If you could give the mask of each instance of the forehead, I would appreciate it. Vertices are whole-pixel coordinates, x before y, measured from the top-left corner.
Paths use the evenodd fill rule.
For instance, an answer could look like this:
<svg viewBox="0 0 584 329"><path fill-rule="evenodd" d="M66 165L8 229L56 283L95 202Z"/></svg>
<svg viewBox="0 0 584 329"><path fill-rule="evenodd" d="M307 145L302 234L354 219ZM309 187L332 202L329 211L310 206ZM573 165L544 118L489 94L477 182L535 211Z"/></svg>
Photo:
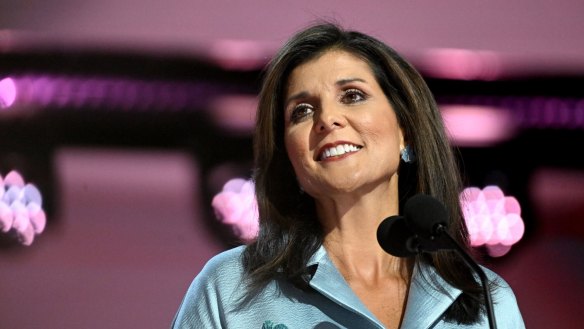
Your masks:
<svg viewBox="0 0 584 329"><path fill-rule="evenodd" d="M334 83L340 80L350 78L360 78L368 81L375 80L373 71L368 63L359 57L349 52L341 50L329 50L321 55L302 64L293 69L288 79L286 89L288 94L297 89L308 87L312 84L323 83Z"/></svg>

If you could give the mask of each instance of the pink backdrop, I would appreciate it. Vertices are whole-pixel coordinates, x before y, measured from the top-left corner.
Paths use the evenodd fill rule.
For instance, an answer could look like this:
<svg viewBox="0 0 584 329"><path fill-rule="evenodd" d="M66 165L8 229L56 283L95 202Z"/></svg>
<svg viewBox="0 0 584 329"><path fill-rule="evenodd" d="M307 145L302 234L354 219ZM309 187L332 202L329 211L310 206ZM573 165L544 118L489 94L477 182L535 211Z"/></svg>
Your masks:
<svg viewBox="0 0 584 329"><path fill-rule="evenodd" d="M189 283L207 259L227 246L209 227L206 213L211 205L203 203L198 187L209 182L209 177L203 177L196 159L176 151L150 151L68 148L57 152L55 160L60 195L57 216L31 247L0 249L0 328L167 328ZM584 1L387 1L351 2L303 0L288 4L266 0L244 1L128 1L5 0L0 3L0 51L23 45L40 44L103 49L135 49L146 52L191 54L205 52L222 40L250 41L263 51L238 55L264 58L294 31L317 18L332 18L348 26L376 35L413 58L432 48L457 48L494 51L524 72L584 73L584 18ZM582 297L584 266L582 170L566 171L542 167L529 181L532 199L538 219L536 231L503 258L489 264L514 286L528 328L577 328Z"/></svg>

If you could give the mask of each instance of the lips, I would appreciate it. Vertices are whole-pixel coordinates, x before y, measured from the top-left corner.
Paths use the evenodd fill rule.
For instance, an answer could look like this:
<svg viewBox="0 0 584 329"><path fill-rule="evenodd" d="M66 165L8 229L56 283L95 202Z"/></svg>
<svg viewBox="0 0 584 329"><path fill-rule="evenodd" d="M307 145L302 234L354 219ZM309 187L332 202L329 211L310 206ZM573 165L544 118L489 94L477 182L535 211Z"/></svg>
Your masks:
<svg viewBox="0 0 584 329"><path fill-rule="evenodd" d="M359 151L362 147L362 146L347 142L336 142L338 143L328 144L324 146L319 150L318 157L318 161L322 161L327 159L332 158L338 157L349 153L353 153Z"/></svg>

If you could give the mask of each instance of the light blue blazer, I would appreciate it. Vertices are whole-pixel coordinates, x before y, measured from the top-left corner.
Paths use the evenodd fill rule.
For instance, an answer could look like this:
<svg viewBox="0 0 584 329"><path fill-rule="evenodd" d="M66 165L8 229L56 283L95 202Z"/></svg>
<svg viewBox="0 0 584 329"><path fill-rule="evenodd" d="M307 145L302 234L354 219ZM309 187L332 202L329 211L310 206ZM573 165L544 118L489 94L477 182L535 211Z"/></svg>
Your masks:
<svg viewBox="0 0 584 329"><path fill-rule="evenodd" d="M274 280L258 295L249 304L241 301L246 295L241 255L245 247L241 246L222 253L211 259L191 284L173 321L172 328L185 328L210 329L214 328L269 329L283 329L384 328L383 324L368 310L351 289L328 257L325 249L322 247L311 257L308 266L317 265L316 271L309 284L315 291L309 292L300 290L285 280ZM445 322L442 315L462 292L446 283L430 266L415 267L401 329L488 328L488 321L485 314L478 324L468 326ZM492 297L498 329L517 328L525 328L514 294L506 282L494 273L486 270L489 279L497 281L500 288L496 289ZM429 280L436 280L445 289L437 290L422 277L422 270Z"/></svg>

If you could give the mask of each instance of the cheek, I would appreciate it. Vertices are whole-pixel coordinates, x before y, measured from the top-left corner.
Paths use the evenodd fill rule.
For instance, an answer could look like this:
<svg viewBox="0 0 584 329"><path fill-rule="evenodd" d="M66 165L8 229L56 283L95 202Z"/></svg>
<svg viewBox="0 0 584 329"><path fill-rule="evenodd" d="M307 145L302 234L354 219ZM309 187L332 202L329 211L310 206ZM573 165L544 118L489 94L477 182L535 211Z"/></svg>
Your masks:
<svg viewBox="0 0 584 329"><path fill-rule="evenodd" d="M306 154L306 147L304 142L297 134L291 133L287 133L285 140L285 144L286 150L288 157L294 168L296 172L300 163L301 165L303 155Z"/></svg>
<svg viewBox="0 0 584 329"><path fill-rule="evenodd" d="M368 135L368 139L375 145L374 147L383 152L387 156L391 157L395 156L399 158L399 149L403 146L403 142L400 128L395 119L391 117L380 117L368 124L366 130L366 134Z"/></svg>

